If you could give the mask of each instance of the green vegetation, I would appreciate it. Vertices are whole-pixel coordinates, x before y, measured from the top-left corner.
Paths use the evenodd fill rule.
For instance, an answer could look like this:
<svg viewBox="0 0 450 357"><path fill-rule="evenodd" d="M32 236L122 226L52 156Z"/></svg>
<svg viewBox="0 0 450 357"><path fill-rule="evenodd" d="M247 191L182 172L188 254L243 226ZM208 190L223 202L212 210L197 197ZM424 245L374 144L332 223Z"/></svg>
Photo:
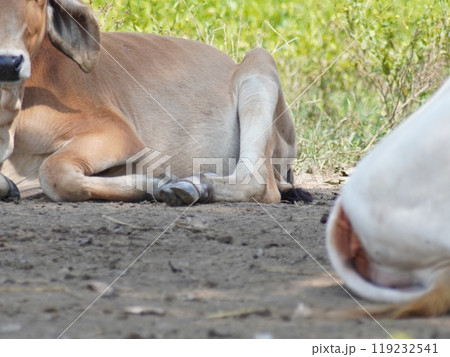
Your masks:
<svg viewBox="0 0 450 357"><path fill-rule="evenodd" d="M97 10L104 31L136 31L183 37L204 42L223 50L238 62L253 47L262 46L273 54L278 64L286 98L296 122L299 141L298 168L302 170L335 170L352 165L384 135L415 109L436 89L449 74L449 17L447 0L400 0L396 1L356 0L335 1L295 0L282 1L268 0L220 0L216 1L208 0L90 0L91 5Z"/></svg>

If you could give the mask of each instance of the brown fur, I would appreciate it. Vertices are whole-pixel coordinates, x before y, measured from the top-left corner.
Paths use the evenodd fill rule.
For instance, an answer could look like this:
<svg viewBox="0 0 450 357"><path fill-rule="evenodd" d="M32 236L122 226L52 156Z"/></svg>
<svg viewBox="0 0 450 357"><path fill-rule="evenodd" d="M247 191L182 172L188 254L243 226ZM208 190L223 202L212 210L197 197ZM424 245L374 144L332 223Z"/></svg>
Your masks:
<svg viewBox="0 0 450 357"><path fill-rule="evenodd" d="M442 280L437 283L434 288L419 298L411 302L404 304L395 304L383 306L368 306L364 309L360 308L354 308L339 310L328 311L318 310L312 312L309 317L319 319L324 319L343 320L363 318L385 318L398 319L420 317L435 317L447 314L450 310L450 284L448 280L448 272L446 272L447 281Z"/></svg>
<svg viewBox="0 0 450 357"><path fill-rule="evenodd" d="M14 132L7 132L7 126L0 127L1 135L14 141L14 151L9 147L1 173L16 181L39 181L44 192L54 200L78 201L94 198L110 200L139 200L147 197L147 192L127 186L123 166L129 158L147 147L171 157L169 162L173 175L192 181L193 158L219 158L225 162L223 176L205 178L205 183L196 189L210 201L246 201L254 199L263 202L280 202L280 191L292 188L267 160L260 169L265 184L257 183L253 176L247 184L239 184L251 173L240 160L247 155L253 158L283 158L288 166L296 155L295 129L281 90L277 67L271 55L261 49L252 50L238 66L228 56L209 46L188 40L144 34L103 33L100 38L92 11L77 0L58 1L91 33L94 40L80 29L54 1L42 1L37 5L21 0L11 8L9 0L0 0L0 17L14 17L27 24L30 33L37 34L23 43L8 44L8 48L27 50L31 59L31 75L16 98L21 107L20 113L0 113L16 126ZM235 172L238 183L230 186L228 177L234 173L227 160L234 158L239 160ZM45 36L45 6L53 10ZM60 32L53 24L58 15L66 32ZM0 94L5 98L9 90L0 83ZM5 33L0 27L0 38L13 37ZM165 172L161 169L155 176ZM101 52L97 42L101 42Z"/></svg>

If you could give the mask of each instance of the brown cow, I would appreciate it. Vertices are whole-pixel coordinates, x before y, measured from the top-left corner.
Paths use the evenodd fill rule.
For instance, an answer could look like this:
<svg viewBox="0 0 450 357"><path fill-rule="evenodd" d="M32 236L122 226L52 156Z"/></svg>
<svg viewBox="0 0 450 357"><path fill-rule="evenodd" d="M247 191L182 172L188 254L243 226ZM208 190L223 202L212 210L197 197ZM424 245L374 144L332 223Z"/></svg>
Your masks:
<svg viewBox="0 0 450 357"><path fill-rule="evenodd" d="M261 202L280 202L280 192L292 190L291 162L296 155L295 129L284 99L276 65L271 55L262 49L252 50L238 66L228 56L209 46L189 40L145 34L119 33L100 33L93 11L79 0L0 0L0 166L0 197L17 196L16 182L21 191L40 186L46 195L56 201L79 201L91 199L118 200L143 200L151 193L157 199L172 204L190 204L196 201L247 201L253 198ZM164 167L149 162L160 154L166 158ZM171 179L161 176L169 166Z"/></svg>

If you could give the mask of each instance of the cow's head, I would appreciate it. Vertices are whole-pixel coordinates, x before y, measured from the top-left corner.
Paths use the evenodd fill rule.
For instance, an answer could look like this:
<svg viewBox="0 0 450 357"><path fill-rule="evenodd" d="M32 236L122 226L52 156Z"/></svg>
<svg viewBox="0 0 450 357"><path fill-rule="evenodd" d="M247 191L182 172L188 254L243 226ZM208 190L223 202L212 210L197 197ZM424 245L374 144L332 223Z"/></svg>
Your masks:
<svg viewBox="0 0 450 357"><path fill-rule="evenodd" d="M99 28L93 11L79 0L0 0L0 83L12 83L27 79L31 73L31 62L47 32L53 45L76 62L84 71L89 72L97 63L100 48L99 41Z"/></svg>
<svg viewBox="0 0 450 357"><path fill-rule="evenodd" d="M88 72L96 65L100 52L100 31L93 11L79 0L0 0L0 165L12 151L13 131L11 127L13 120L20 111L25 81L31 76L31 63L47 33L54 46L77 63L83 71Z"/></svg>

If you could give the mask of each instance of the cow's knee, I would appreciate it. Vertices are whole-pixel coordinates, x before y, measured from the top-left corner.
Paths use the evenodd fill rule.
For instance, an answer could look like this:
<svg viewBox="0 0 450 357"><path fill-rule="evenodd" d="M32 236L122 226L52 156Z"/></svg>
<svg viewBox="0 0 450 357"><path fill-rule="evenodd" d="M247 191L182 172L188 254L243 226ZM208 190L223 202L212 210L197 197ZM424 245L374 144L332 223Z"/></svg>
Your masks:
<svg viewBox="0 0 450 357"><path fill-rule="evenodd" d="M69 160L65 160L57 156L53 157L51 156L40 166L39 175L40 184L45 194L54 201L83 201L90 198L90 194L83 186L83 181L85 174L80 166Z"/></svg>

